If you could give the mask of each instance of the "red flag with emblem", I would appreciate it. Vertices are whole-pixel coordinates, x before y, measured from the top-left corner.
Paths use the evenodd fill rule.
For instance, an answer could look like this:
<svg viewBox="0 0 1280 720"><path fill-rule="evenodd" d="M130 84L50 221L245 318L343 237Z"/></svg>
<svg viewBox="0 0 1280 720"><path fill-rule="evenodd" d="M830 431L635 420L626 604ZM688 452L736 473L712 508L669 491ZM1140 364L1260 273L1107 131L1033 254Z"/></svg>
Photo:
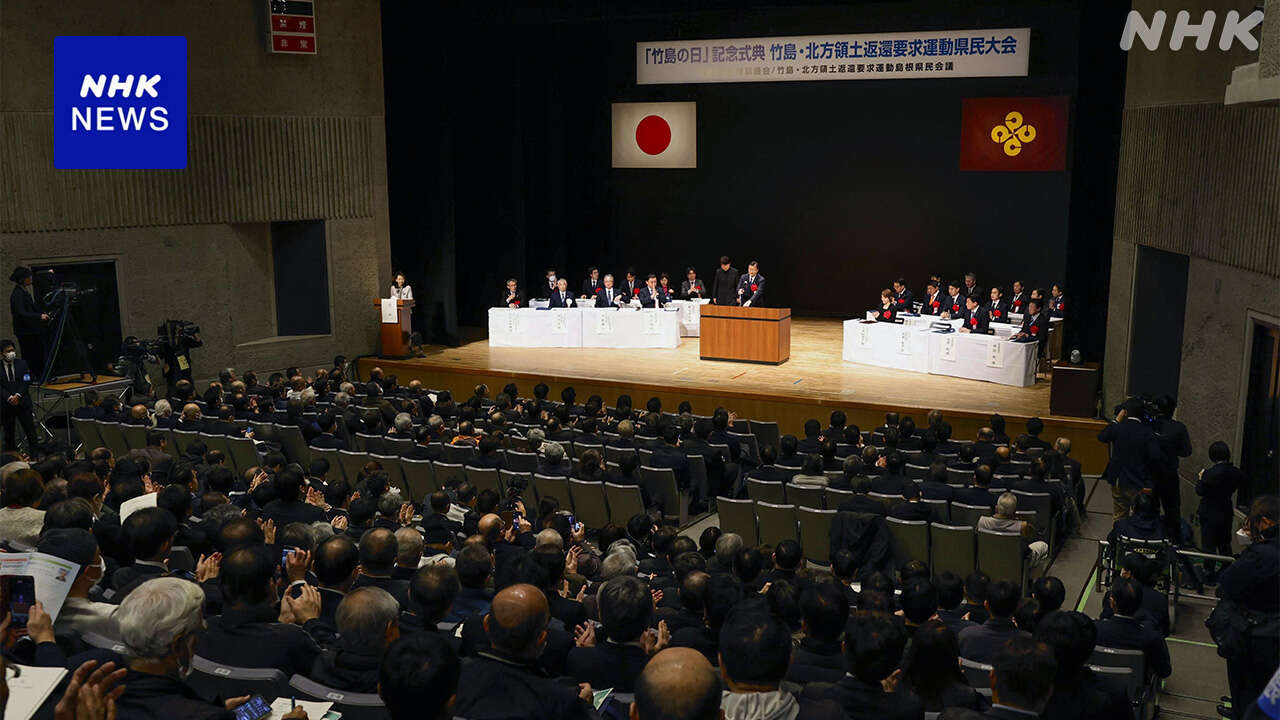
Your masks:
<svg viewBox="0 0 1280 720"><path fill-rule="evenodd" d="M969 98L963 99L960 156L960 171L1061 171L1067 168L1069 98L1065 96L1041 97Z"/></svg>

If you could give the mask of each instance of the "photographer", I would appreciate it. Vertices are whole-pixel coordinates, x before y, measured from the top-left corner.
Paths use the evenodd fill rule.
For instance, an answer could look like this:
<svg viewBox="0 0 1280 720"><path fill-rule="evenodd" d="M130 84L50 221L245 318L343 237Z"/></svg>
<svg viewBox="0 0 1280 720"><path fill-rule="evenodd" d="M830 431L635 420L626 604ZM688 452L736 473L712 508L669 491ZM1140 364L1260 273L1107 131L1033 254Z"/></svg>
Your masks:
<svg viewBox="0 0 1280 720"><path fill-rule="evenodd" d="M109 367L109 369L133 381L130 387L129 395L130 399L135 395L150 395L154 388L145 366L147 362L154 363L158 362L156 355L156 342L141 340L135 336L130 335L124 338L114 367Z"/></svg>
<svg viewBox="0 0 1280 720"><path fill-rule="evenodd" d="M1141 399L1134 397L1126 400L1117 410L1115 421L1099 433L1098 441L1111 444L1110 458L1102 476L1112 487L1113 505L1113 519L1118 520L1127 517L1135 496L1143 489L1152 487L1150 464L1159 457L1159 449L1154 430L1147 421L1146 407Z"/></svg>
<svg viewBox="0 0 1280 720"><path fill-rule="evenodd" d="M199 336L200 327L186 321L167 321L159 332L166 383L171 388L180 380L192 380L190 350L204 345Z"/></svg>

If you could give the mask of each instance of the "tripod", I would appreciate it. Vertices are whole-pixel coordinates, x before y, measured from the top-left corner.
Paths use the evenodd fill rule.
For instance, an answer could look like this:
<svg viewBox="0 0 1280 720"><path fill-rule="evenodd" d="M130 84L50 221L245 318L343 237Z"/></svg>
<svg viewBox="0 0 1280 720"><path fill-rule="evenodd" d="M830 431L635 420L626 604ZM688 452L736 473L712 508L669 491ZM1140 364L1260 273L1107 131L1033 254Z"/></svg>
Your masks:
<svg viewBox="0 0 1280 720"><path fill-rule="evenodd" d="M50 352L46 361L46 369L41 385L46 383L55 376L56 362L66 341L74 355L75 367L80 370L80 377L89 376L89 382L96 382L97 375L93 368L85 341L77 323L71 312L72 305L85 295L93 293L93 289L83 291L77 288L71 283L65 283L61 286L47 293L44 299L46 306L59 305L54 311L56 318L56 324Z"/></svg>

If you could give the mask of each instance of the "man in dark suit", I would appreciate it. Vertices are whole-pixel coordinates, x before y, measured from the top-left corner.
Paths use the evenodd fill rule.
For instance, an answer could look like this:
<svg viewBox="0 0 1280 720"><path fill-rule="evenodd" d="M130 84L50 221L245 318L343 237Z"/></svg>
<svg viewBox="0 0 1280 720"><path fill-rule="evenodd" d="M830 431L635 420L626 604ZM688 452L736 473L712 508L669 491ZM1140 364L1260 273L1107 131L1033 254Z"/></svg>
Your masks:
<svg viewBox="0 0 1280 720"><path fill-rule="evenodd" d="M892 282L893 294L893 301L895 309L899 312L915 313L913 293L908 289L904 278L898 278Z"/></svg>
<svg viewBox="0 0 1280 720"><path fill-rule="evenodd" d="M595 630L589 630L578 646L569 652L565 673L579 682L587 682L594 688L614 688L615 692L632 693L649 657L642 644L642 637L648 629L653 611L653 601L648 587L637 577L622 575L605 582L597 592L597 605L603 622L602 637L597 638Z"/></svg>
<svg viewBox="0 0 1280 720"><path fill-rule="evenodd" d="M942 295L936 281L930 281L927 286L925 295L922 303L921 314L926 315L939 316L948 309L943 305L946 301L946 297Z"/></svg>
<svg viewBox="0 0 1280 720"><path fill-rule="evenodd" d="M726 469L729 459L723 456L721 451L711 446L709 439L713 428L711 420L703 418L694 422L693 437L681 442L680 449L688 457L696 455L703 457L709 488L701 489L709 495L718 495L730 493L733 488L727 487L734 478L726 478Z"/></svg>
<svg viewBox="0 0 1280 720"><path fill-rule="evenodd" d="M546 278L545 283L541 286L536 297L549 298L554 294L557 289L558 281L557 272L555 268L548 268L546 272Z"/></svg>
<svg viewBox="0 0 1280 720"><path fill-rule="evenodd" d="M1017 628L1012 621L1012 616L1020 600L1020 591L1018 587L1006 581L998 581L990 584L984 606L989 616L983 624L963 630L958 637L960 656L978 662L991 664L1003 654L1005 643L1015 637L1029 639L1030 634Z"/></svg>
<svg viewBox="0 0 1280 720"><path fill-rule="evenodd" d="M846 512L866 513L883 516L887 513L884 504L868 496L872 488L871 480L865 477L859 479L853 486L854 496L840 504L838 511Z"/></svg>
<svg viewBox="0 0 1280 720"><path fill-rule="evenodd" d="M1181 524L1182 518L1179 470L1179 458L1190 457L1193 449L1186 426L1173 418L1177 403L1172 396L1165 394L1155 400L1156 414L1152 423L1158 451L1154 460L1151 464L1153 487L1161 503L1167 536L1176 542L1181 543Z"/></svg>
<svg viewBox="0 0 1280 720"><path fill-rule="evenodd" d="M1096 621L1098 635L1097 645L1113 648L1143 650L1146 668L1160 678L1167 678L1171 673L1170 653L1165 640L1156 628L1141 623L1135 616L1140 608L1142 592L1137 580L1122 577L1116 580L1110 593L1114 616Z"/></svg>
<svg viewBox="0 0 1280 720"><path fill-rule="evenodd" d="M318 423L322 432L311 440L310 446L325 449L336 449L343 450L348 449L346 441L336 435L338 428L338 418L333 412L325 412L319 416Z"/></svg>
<svg viewBox="0 0 1280 720"><path fill-rule="evenodd" d="M942 309L944 319L952 319L961 317L965 309L965 299L961 291L960 285L953 280L949 283L948 290L948 294L942 301Z"/></svg>
<svg viewBox="0 0 1280 720"><path fill-rule="evenodd" d="M658 288L656 275L651 273L647 276L645 285L639 288L639 292L635 295L643 308L662 308L670 299Z"/></svg>
<svg viewBox="0 0 1280 720"><path fill-rule="evenodd" d="M749 477L760 481L784 483L790 479L790 474L778 468L775 464L777 451L770 445L761 446L759 451L761 464L749 473Z"/></svg>
<svg viewBox="0 0 1280 720"><path fill-rule="evenodd" d="M931 464L929 471L920 485L921 496L925 499L934 500L945 500L950 501L955 499L956 490L947 484L946 466L940 460Z"/></svg>
<svg viewBox="0 0 1280 720"><path fill-rule="evenodd" d="M1012 284L1011 294L1008 298L1010 305L1010 311L1014 313L1023 314L1026 312L1029 299L1030 299L1023 282L1019 280L1014 280Z"/></svg>
<svg viewBox="0 0 1280 720"><path fill-rule="evenodd" d="M617 306L626 302L628 298L618 289L614 287L614 277L610 274L606 274L603 279L603 285L596 293L594 297L594 306L598 308L612 307Z"/></svg>
<svg viewBox="0 0 1280 720"><path fill-rule="evenodd" d="M963 607L964 594L962 578L949 571L944 571L935 578L934 585L937 591L938 601L938 608L937 613L938 619L957 635L964 630L978 624L963 617L969 612Z"/></svg>
<svg viewBox="0 0 1280 720"><path fill-rule="evenodd" d="M561 277L557 282L556 290L551 293L549 308L571 308L576 306L576 301L567 289L567 281Z"/></svg>
<svg viewBox="0 0 1280 720"><path fill-rule="evenodd" d="M210 435L218 435L232 437L242 437L244 430L234 423L234 412L228 405L223 405L210 412L214 417L206 422L203 432Z"/></svg>
<svg viewBox="0 0 1280 720"><path fill-rule="evenodd" d="M969 505L979 506L994 507L998 494L991 491L991 485L993 474L990 465L980 465L975 468L974 473L973 485L963 488L956 489L953 502Z"/></svg>
<svg viewBox="0 0 1280 720"><path fill-rule="evenodd" d="M1027 310L1024 314L1021 329L1011 339L1021 342L1039 342L1041 354L1047 340L1049 325L1049 319L1043 310L1041 301L1035 300L1029 300L1026 305Z"/></svg>
<svg viewBox="0 0 1280 720"><path fill-rule="evenodd" d="M706 298L708 294L704 283L697 276L697 270L693 267L688 267L686 271L686 279L681 283L680 298L688 300L695 300Z"/></svg>
<svg viewBox="0 0 1280 720"><path fill-rule="evenodd" d="M1053 692L1056 663L1052 650L1044 643L1036 641L1027 636L1013 638L1002 648L1002 652L992 660L992 706L982 715L989 720L1025 720L1039 716L1045 709Z"/></svg>
<svg viewBox="0 0 1280 720"><path fill-rule="evenodd" d="M989 295L989 299L986 309L990 317L992 322L1006 323L1010 322L1009 315L1010 309L1007 300L1004 299L1002 289L997 286L993 286L990 290Z"/></svg>
<svg viewBox="0 0 1280 720"><path fill-rule="evenodd" d="M990 316L986 309L980 306L978 297L972 295L966 298L966 308L961 315L964 324L958 329L960 333L991 334L990 325Z"/></svg>
<svg viewBox="0 0 1280 720"><path fill-rule="evenodd" d="M907 481L903 487L902 494L906 502L899 503L888 511L888 516L893 518L910 521L929 521L932 511L930 505L922 502L919 488L913 481Z"/></svg>
<svg viewBox="0 0 1280 720"><path fill-rule="evenodd" d="M341 601L354 582L358 572L359 562L359 553L354 541L339 534L321 543L314 552L313 567L317 579L321 603L319 621L336 632L336 612Z"/></svg>
<svg viewBox="0 0 1280 720"><path fill-rule="evenodd" d="M0 341L0 426L3 430L4 437L3 450L16 450L18 446L14 426L21 425L29 447L34 450L39 441L34 428L33 405L29 389L33 379L31 370L27 362L22 358L17 357L15 344L8 339Z"/></svg>
<svg viewBox="0 0 1280 720"><path fill-rule="evenodd" d="M697 489L690 488L691 479L690 475L688 457L684 451L679 447L679 427L673 423L662 428L663 444L656 447L649 460L649 466L659 468L669 468L674 470L677 486L684 490L706 490L701 488ZM675 498L657 497L654 501L661 503L668 512L674 506Z"/></svg>
<svg viewBox="0 0 1280 720"><path fill-rule="evenodd" d="M169 572L165 561L173 545L173 539L177 529L177 520L170 512L158 507L141 509L133 513L121 523L120 536L135 564L118 568L111 579L116 591L115 602L122 601L126 595L143 582L152 578L168 576Z"/></svg>
<svg viewBox="0 0 1280 720"><path fill-rule="evenodd" d="M1117 520L1128 516L1133 499L1142 489L1152 487L1148 463L1159 451L1153 428L1142 419L1146 408L1138 397L1125 400L1114 421L1098 434L1098 441L1111 444L1110 459L1101 477L1112 485L1113 507L1113 517Z"/></svg>
<svg viewBox="0 0 1280 720"><path fill-rule="evenodd" d="M1048 702L1046 716L1055 720L1085 720L1094 718L1108 720L1132 720L1133 715L1124 681L1106 677L1091 670L1088 661L1096 642L1096 626L1084 613L1069 611L1056 611L1041 619L1035 629L1035 639L1046 644L1053 650L1057 664L1053 692Z"/></svg>
<svg viewBox="0 0 1280 720"><path fill-rule="evenodd" d="M743 274L737 283L736 302L743 307L758 307L763 306L764 297L765 277L759 274L758 262L753 260L749 263L747 273Z"/></svg>
<svg viewBox="0 0 1280 720"><path fill-rule="evenodd" d="M358 545L360 557L360 573L352 587L363 587L370 586L379 587L390 593L404 609L408 609L407 590L407 582L400 580L396 580L391 577L398 551L398 545L393 531L382 527L374 527L364 532L361 536Z"/></svg>
<svg viewBox="0 0 1280 720"><path fill-rule="evenodd" d="M1231 462L1230 447L1224 442L1219 440L1212 443L1208 450L1209 460L1215 464L1199 472L1195 488L1197 494L1200 498L1198 512L1201 523L1201 538L1202 548L1205 552L1230 556L1234 500L1235 492L1244 487L1247 480L1243 472ZM1210 577L1216 577L1216 561L1205 560L1205 568Z"/></svg>
<svg viewBox="0 0 1280 720"><path fill-rule="evenodd" d="M840 639L849 615L849 602L839 585L832 583L814 584L810 583L801 593L800 604L805 632L805 636L793 651L791 664L785 677L790 682L803 685L813 682L835 683L844 677L846 670Z"/></svg>
<svg viewBox="0 0 1280 720"><path fill-rule="evenodd" d="M518 281L514 278L509 278L506 282L506 289L501 295L498 303L495 307L506 308L515 308L526 307L526 299L524 291L518 287Z"/></svg>
<svg viewBox="0 0 1280 720"><path fill-rule="evenodd" d="M906 632L889 618L869 614L854 619L846 629L843 646L847 672L833 684L817 683L806 686L800 697L802 711L818 703L833 701L843 709L845 718L852 720L922 720L924 713L920 700L912 693L887 693L881 683L899 666L907 640Z"/></svg>
<svg viewBox="0 0 1280 720"><path fill-rule="evenodd" d="M277 499L267 503L262 509L263 516L272 520L277 528L283 528L288 524L296 522L308 524L315 522L322 522L326 520L324 510L320 507L307 503L302 475L294 470L286 469L276 473L272 482L275 488Z"/></svg>
<svg viewBox="0 0 1280 720"><path fill-rule="evenodd" d="M736 303L737 299L735 292L740 271L730 265L730 257L721 255L719 268L714 273L711 297L711 303L722 305L732 305Z"/></svg>
<svg viewBox="0 0 1280 720"><path fill-rule="evenodd" d="M972 296L983 298L984 294L981 286L976 283L976 276L973 272L969 272L964 275L964 285L961 289L962 293L967 297Z"/></svg>
<svg viewBox="0 0 1280 720"><path fill-rule="evenodd" d="M636 295L640 288L640 284L633 268L626 268L624 282L620 284L619 289L628 302Z"/></svg>
<svg viewBox="0 0 1280 720"><path fill-rule="evenodd" d="M24 266L17 266L9 278L16 284L9 300L14 331L29 366L33 381L39 379L44 369L44 338L47 326L51 319L50 315L41 311L33 295L33 275L31 270Z"/></svg>
<svg viewBox="0 0 1280 720"><path fill-rule="evenodd" d="M872 479L871 484L871 491L885 495L902 496L907 485L914 486L914 482L906 478L902 473L903 460L901 455L896 452L890 452L885 458L885 473Z"/></svg>
<svg viewBox="0 0 1280 720"><path fill-rule="evenodd" d="M582 290L580 296L583 300L595 297L598 290L601 289L601 282L599 269L593 265L587 268L588 277L582 282Z"/></svg>

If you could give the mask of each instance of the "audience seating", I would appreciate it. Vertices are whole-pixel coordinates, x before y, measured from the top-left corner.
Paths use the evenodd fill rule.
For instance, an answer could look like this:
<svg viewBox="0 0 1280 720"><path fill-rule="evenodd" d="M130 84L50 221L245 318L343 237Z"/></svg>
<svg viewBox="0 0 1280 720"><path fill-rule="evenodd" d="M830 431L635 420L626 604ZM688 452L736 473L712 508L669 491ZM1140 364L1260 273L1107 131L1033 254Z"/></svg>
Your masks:
<svg viewBox="0 0 1280 720"><path fill-rule="evenodd" d="M976 689L990 687L990 674L993 668L992 665L975 661L962 657L960 660L961 669L964 676L969 685Z"/></svg>
<svg viewBox="0 0 1280 720"><path fill-rule="evenodd" d="M867 495L884 505L886 512L891 509L904 502L904 498L899 495L890 495L872 492Z"/></svg>
<svg viewBox="0 0 1280 720"><path fill-rule="evenodd" d="M980 529L976 531L977 553L977 568L995 580L1005 580L1021 588L1025 588L1027 567L1022 536L1018 533L1009 533Z"/></svg>
<svg viewBox="0 0 1280 720"><path fill-rule="evenodd" d="M988 516L992 514L991 508L984 506L976 506L953 502L950 505L950 515L952 524L976 528L978 521L981 517Z"/></svg>
<svg viewBox="0 0 1280 720"><path fill-rule="evenodd" d="M334 703L332 710L340 712L343 720L389 720L390 716L381 699L376 693L352 693L325 686L299 675L294 675L288 682L288 687L300 697L311 700Z"/></svg>
<svg viewBox="0 0 1280 720"><path fill-rule="evenodd" d="M562 508L571 508L571 497L568 479L562 476L553 476L533 474L533 485L536 499L541 502L543 498L551 497L560 503Z"/></svg>
<svg viewBox="0 0 1280 720"><path fill-rule="evenodd" d="M778 504L786 503L785 489L784 485L780 483L757 480L753 478L747 478L747 497L753 500Z"/></svg>
<svg viewBox="0 0 1280 720"><path fill-rule="evenodd" d="M439 487L435 479L433 462L427 460L401 459L401 466L409 496L413 501L418 502Z"/></svg>
<svg viewBox="0 0 1280 720"><path fill-rule="evenodd" d="M922 480L926 478L929 471L929 467L908 463L905 466L905 474L907 478L914 480Z"/></svg>
<svg viewBox="0 0 1280 720"><path fill-rule="evenodd" d="M586 528L597 529L602 528L610 522L610 512L606 502L603 484L598 482L591 482L569 479L569 486L573 509L578 521L584 524Z"/></svg>
<svg viewBox="0 0 1280 720"><path fill-rule="evenodd" d="M450 462L434 462L435 477L435 481L438 487L445 488L455 487L463 482L466 476L463 464Z"/></svg>
<svg viewBox="0 0 1280 720"><path fill-rule="evenodd" d="M891 517L885 519L892 539L891 545L894 554L895 566L900 567L906 564L909 560L918 559L924 560L929 558L929 525L925 520L911 521Z"/></svg>
<svg viewBox="0 0 1280 720"><path fill-rule="evenodd" d="M366 453L348 450L338 450L338 460L342 472L348 481L353 487L357 483L357 479L368 459Z"/></svg>
<svg viewBox="0 0 1280 720"><path fill-rule="evenodd" d="M974 470L967 470L951 468L947 468L947 484L969 485L973 484Z"/></svg>
<svg viewBox="0 0 1280 720"><path fill-rule="evenodd" d="M824 509L824 488L819 486L804 486L788 483L785 487L785 494L787 502L803 507L818 509Z"/></svg>
<svg viewBox="0 0 1280 720"><path fill-rule="evenodd" d="M641 488L635 486L614 484L605 482L604 487L604 493L608 508L608 517L611 522L621 527L625 527L628 520L635 515L645 512Z"/></svg>
<svg viewBox="0 0 1280 720"><path fill-rule="evenodd" d="M760 447L769 446L778 451L781 436L778 422L750 420L748 422L749 433L756 438Z"/></svg>
<svg viewBox="0 0 1280 720"><path fill-rule="evenodd" d="M806 560L819 565L826 566L830 565L830 536L831 530L837 510L828 510L799 506L796 511L801 530L801 541Z"/></svg>
<svg viewBox="0 0 1280 720"><path fill-rule="evenodd" d="M120 424L120 427L124 436L125 441L130 449L140 449L146 447L146 433L149 428L139 425Z"/></svg>
<svg viewBox="0 0 1280 720"><path fill-rule="evenodd" d="M478 493L487 489L496 492L499 497L504 497L505 494L499 478L498 470L494 468L478 468L469 466L464 468L464 474L465 480L473 485Z"/></svg>
<svg viewBox="0 0 1280 720"><path fill-rule="evenodd" d="M796 506L789 504L779 504L757 501L755 505L758 520L759 544L775 547L782 540L799 540L796 524Z"/></svg>
<svg viewBox="0 0 1280 720"><path fill-rule="evenodd" d="M831 509L838 509L841 504L853 498L855 494L853 490L841 490L828 487L825 492L825 498L826 508Z"/></svg>
<svg viewBox="0 0 1280 720"><path fill-rule="evenodd" d="M931 512L930 521L932 522L945 524L950 522L950 511L949 502L944 499L928 499L922 498L921 501L930 506Z"/></svg>
<svg viewBox="0 0 1280 720"><path fill-rule="evenodd" d="M973 571L976 565L976 551L973 539L974 528L966 526L934 524L930 527L931 539L929 561L931 572L936 576L945 571L950 571L963 578Z"/></svg>
<svg viewBox="0 0 1280 720"><path fill-rule="evenodd" d="M719 526L724 533L735 533L743 537L745 545L753 546L759 543L756 520L754 501L750 499L733 499L721 496L717 498L717 505L719 513Z"/></svg>
<svg viewBox="0 0 1280 720"><path fill-rule="evenodd" d="M420 501L412 497L405 480L400 457L396 455L384 455L370 454L369 458L379 463L388 474L389 485L400 490L403 498L417 502Z"/></svg>
<svg viewBox="0 0 1280 720"><path fill-rule="evenodd" d="M266 698L273 698L289 693L288 678L280 670L272 668L244 668L217 663L195 654L191 660L191 672L187 679L188 685L201 697L210 701L249 695L262 695Z"/></svg>
<svg viewBox="0 0 1280 720"><path fill-rule="evenodd" d="M677 522L682 527L688 523L688 495L679 491L674 470L670 468L656 468L642 465L639 469L642 481L652 498L662 498L664 504L663 511L664 520L671 522Z"/></svg>
<svg viewBox="0 0 1280 720"><path fill-rule="evenodd" d="M476 453L476 447L468 445L457 445L447 444L442 446L442 459L447 462L462 465L472 458Z"/></svg>

